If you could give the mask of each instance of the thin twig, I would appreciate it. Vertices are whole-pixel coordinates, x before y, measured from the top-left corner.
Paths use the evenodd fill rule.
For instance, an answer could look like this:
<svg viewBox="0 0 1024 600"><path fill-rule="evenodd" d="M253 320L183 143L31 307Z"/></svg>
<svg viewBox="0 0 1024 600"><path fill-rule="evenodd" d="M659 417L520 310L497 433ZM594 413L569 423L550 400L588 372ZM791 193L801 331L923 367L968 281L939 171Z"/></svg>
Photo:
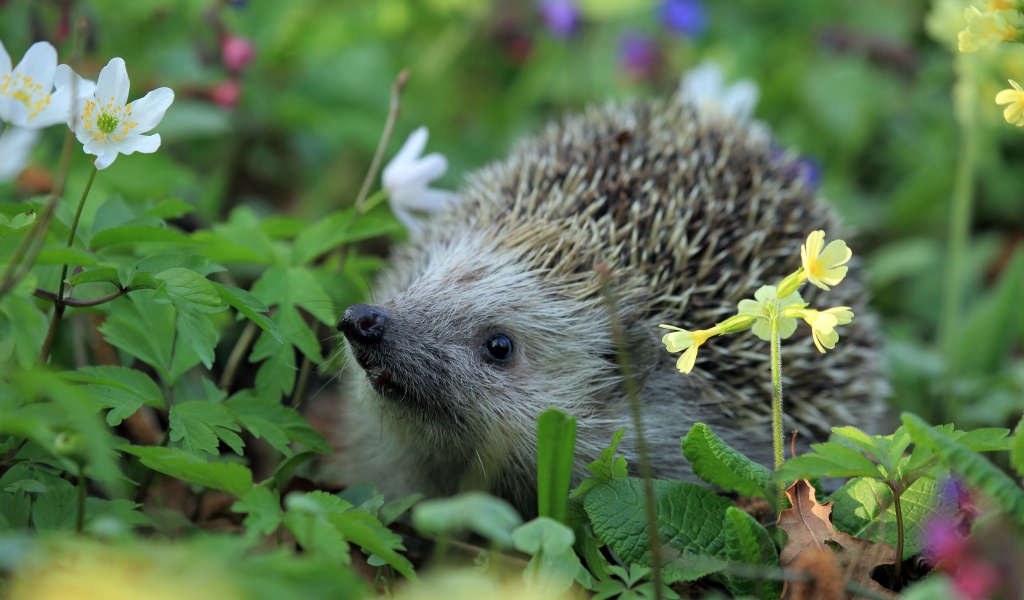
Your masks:
<svg viewBox="0 0 1024 600"><path fill-rule="evenodd" d="M367 196L378 171L400 111L400 98L409 77L409 70L406 68L401 71L392 84L391 91L389 114L377 148L369 169L365 177L355 203L356 209L360 209Z"/></svg>
<svg viewBox="0 0 1024 600"><path fill-rule="evenodd" d="M33 294L35 297L53 302L55 304L61 304L66 307L71 307L80 308L97 306L113 300L119 297L142 288L138 287L129 286L127 287L119 287L117 291L99 297L87 299L65 298L62 301L57 294L37 288Z"/></svg>
<svg viewBox="0 0 1024 600"><path fill-rule="evenodd" d="M662 600L661 543L658 532L657 510L653 486L653 476L648 448L643 430L642 417L637 388L629 359L627 341L617 313L617 301L610 283L610 271L605 265L599 265L597 272L608 309L613 339L615 343L617 358L629 401L636 434L640 470L643 481L647 526L651 555L651 579L655 600Z"/></svg>
<svg viewBox="0 0 1024 600"><path fill-rule="evenodd" d="M248 349L256 334L257 326L253 321L249 321L233 347L228 359L227 364L218 382L218 386L221 390L228 391L233 382L236 373L242 361L245 357ZM270 316L274 313L271 310Z"/></svg>

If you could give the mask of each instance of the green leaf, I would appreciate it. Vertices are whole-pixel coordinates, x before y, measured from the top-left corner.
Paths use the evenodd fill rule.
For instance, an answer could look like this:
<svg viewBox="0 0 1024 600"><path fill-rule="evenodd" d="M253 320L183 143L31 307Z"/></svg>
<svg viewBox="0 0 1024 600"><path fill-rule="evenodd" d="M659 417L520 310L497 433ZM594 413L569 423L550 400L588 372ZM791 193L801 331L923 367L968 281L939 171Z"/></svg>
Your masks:
<svg viewBox="0 0 1024 600"><path fill-rule="evenodd" d="M139 457L144 465L160 473L194 484L226 492L241 500L253 487L252 474L249 469L240 464L224 462L211 463L196 455L177 448L126 446L122 446L119 450Z"/></svg>
<svg viewBox="0 0 1024 600"><path fill-rule="evenodd" d="M627 464L624 456L616 456L618 446L627 428L623 428L614 433L611 445L604 449L601 454L601 458L587 465L587 468L594 476L603 481L609 481L613 479L624 479L627 475Z"/></svg>
<svg viewBox="0 0 1024 600"><path fill-rule="evenodd" d="M981 455L969 450L951 439L945 434L929 425L913 413L901 413L901 419L908 429L915 443L930 447L943 462L967 483L989 496L1019 524L1024 524L1024 492L1015 481Z"/></svg>
<svg viewBox="0 0 1024 600"><path fill-rule="evenodd" d="M38 360L47 329L47 320L34 303L19 294L10 293L0 298L0 326L0 364L6 364L12 357L23 369L35 365Z"/></svg>
<svg viewBox="0 0 1024 600"><path fill-rule="evenodd" d="M328 518L343 513L352 508L351 504L323 491L317 491L309 493L293 493L288 495L285 500L286 509L283 521L286 527L307 552L347 564L351 561L348 543L338 529L332 525Z"/></svg>
<svg viewBox="0 0 1024 600"><path fill-rule="evenodd" d="M162 391L150 376L136 370L119 366L88 366L61 374L66 380L89 384L87 388L92 392L94 398L103 406L111 408L106 417L107 424L114 428L144 405L163 407L164 401Z"/></svg>
<svg viewBox="0 0 1024 600"><path fill-rule="evenodd" d="M41 249L36 258L35 263L37 265L71 264L86 267L99 265L99 260L96 255L83 249L75 247L67 248L69 247L63 246L57 246L45 247Z"/></svg>
<svg viewBox="0 0 1024 600"><path fill-rule="evenodd" d="M219 454L218 440L222 441L238 454L242 456L243 440L236 434L242 429L235 421L231 412L222 404L205 401L187 401L176 404L170 408L170 441L181 441L184 449L189 452L200 455L204 453Z"/></svg>
<svg viewBox="0 0 1024 600"><path fill-rule="evenodd" d="M257 371L255 381L255 389L260 396L272 398L279 398L283 395L290 395L294 387L297 369L294 346L280 343L269 333L265 332L260 334L250 354L249 361L254 363L263 360Z"/></svg>
<svg viewBox="0 0 1024 600"><path fill-rule="evenodd" d="M166 219L175 218L195 211L194 207L184 200L176 198L170 198L159 202L141 213L141 217L155 217L161 219Z"/></svg>
<svg viewBox="0 0 1024 600"><path fill-rule="evenodd" d="M152 255L139 260L130 270L130 275L134 277L141 273L157 274L173 268L182 268L204 277L212 273L225 271L225 268L203 255L190 252L171 253Z"/></svg>
<svg viewBox="0 0 1024 600"><path fill-rule="evenodd" d="M124 244L138 244L152 242L175 242L185 244L192 244L191 239L186 235L174 230L163 227L130 226L105 229L95 234L90 242L90 248L96 250Z"/></svg>
<svg viewBox="0 0 1024 600"><path fill-rule="evenodd" d="M654 485L659 536L665 543L683 553L684 562L688 554L704 555L714 558L723 558L725 542L722 525L726 509L733 505L730 500L717 494L705 486L683 482L655 480ZM584 506L590 518L595 535L609 546L627 564L638 563L650 567L651 560L642 479L628 478L602 482L591 489L585 497ZM687 575L682 569L666 569L666 582L678 581Z"/></svg>
<svg viewBox="0 0 1024 600"><path fill-rule="evenodd" d="M724 524L725 542L725 556L730 563L751 566L760 566L779 567L778 552L768 532L751 515L731 505L726 511ZM758 598L771 599L779 598L782 593L781 583L760 578L750 579L738 578L734 576L727 576L724 581L734 597L754 596Z"/></svg>
<svg viewBox="0 0 1024 600"><path fill-rule="evenodd" d="M328 521L336 528L345 539L358 545L366 551L373 553L385 561L408 579L414 582L418 581L411 562L405 557L398 553L398 550L405 550L401 537L382 525L378 519L366 512L358 510L351 510L338 514L333 514L328 517Z"/></svg>
<svg viewBox="0 0 1024 600"><path fill-rule="evenodd" d="M201 312L218 312L224 308L224 303L211 282L199 274L184 268L175 267L153 275L157 280L165 283L164 291L178 310L193 310Z"/></svg>
<svg viewBox="0 0 1024 600"><path fill-rule="evenodd" d="M558 595L567 592L577 578L583 578L584 587L592 588L594 583L592 579L583 567L573 548L575 537L572 530L558 521L541 516L516 528L512 533L515 549L532 556L523 574L528 589L546 595Z"/></svg>
<svg viewBox="0 0 1024 600"><path fill-rule="evenodd" d="M113 284L115 286L120 287L120 281L118 272L116 269L108 267L102 267L83 271L67 279L68 285L76 286L85 283L89 283L104 282Z"/></svg>
<svg viewBox="0 0 1024 600"><path fill-rule="evenodd" d="M1015 429L1010 456L1010 461L1013 467L1021 477L1024 477L1024 418L1022 418Z"/></svg>
<svg viewBox="0 0 1024 600"><path fill-rule="evenodd" d="M973 309L959 328L960 337L953 346L956 350L953 368L959 374L997 374L1005 362L1008 349L1014 338L1015 329L1006 325L1015 321L1024 277L1024 253L1017 251L1008 267L1004 270L997 287L979 301L973 303Z"/></svg>
<svg viewBox="0 0 1024 600"><path fill-rule="evenodd" d="M703 480L724 490L735 492L743 496L764 498L774 502L777 494L771 480L771 471L762 465L752 461L729 446L714 434L707 424L696 423L682 440L682 451L690 462L694 473Z"/></svg>
<svg viewBox="0 0 1024 600"><path fill-rule="evenodd" d="M878 478L883 477L877 465L858 451L835 442L811 444L812 452L786 461L774 475L775 481L791 481L802 478L839 477L856 477L860 476Z"/></svg>
<svg viewBox="0 0 1024 600"><path fill-rule="evenodd" d="M231 511L246 514L243 524L250 530L256 531L264 535L270 535L282 524L284 512L281 507L279 494L275 491L261 485L255 486L231 507Z"/></svg>
<svg viewBox="0 0 1024 600"><path fill-rule="evenodd" d="M878 462L884 461L886 457L876 441L873 437L854 427L850 426L833 427L832 432L841 438L853 444L870 455L876 458Z"/></svg>
<svg viewBox="0 0 1024 600"><path fill-rule="evenodd" d="M215 357L215 348L219 339L219 332L214 327L207 315L187 309L183 310L179 309L176 317L177 335L175 342L176 349L186 346L191 351L190 356L194 354L208 369L212 367Z"/></svg>
<svg viewBox="0 0 1024 600"><path fill-rule="evenodd" d="M342 245L386 234L400 229L395 221L377 218L373 215L364 215L357 220L354 209L334 213L310 226L305 227L296 237L293 250L293 263L299 265L307 264L319 256Z"/></svg>
<svg viewBox="0 0 1024 600"><path fill-rule="evenodd" d="M297 442L316 452L324 454L331 453L333 449L323 436L311 427L305 417L295 410L285 406L279 402L255 396L248 389L236 394L224 403L225 407L230 410L234 418L238 422L257 438L263 438L276 449L286 456L292 456L289 441Z"/></svg>
<svg viewBox="0 0 1024 600"><path fill-rule="evenodd" d="M523 520L507 501L479 492L466 492L450 498L426 500L413 507L412 519L415 526L422 534L437 536L451 536L462 531L469 530L489 540L502 548L511 548L513 544L511 533Z"/></svg>
<svg viewBox="0 0 1024 600"><path fill-rule="evenodd" d="M956 431L949 437L958 444L974 452L997 451L1009 450L1012 442L1007 436L1009 435L1009 430L1004 428L982 428L966 432Z"/></svg>
<svg viewBox="0 0 1024 600"><path fill-rule="evenodd" d="M276 324L270 319L258 313L269 311L267 307L254 295L242 289L227 285L211 282L220 299L234 308L276 339L280 344L284 341Z"/></svg>
<svg viewBox="0 0 1024 600"><path fill-rule="evenodd" d="M172 378L170 369L174 344L174 327L176 312L171 306L158 304L152 301L152 292L142 291L111 302L111 311L99 329L109 343L153 367L167 383L173 383L177 378Z"/></svg>
<svg viewBox="0 0 1024 600"><path fill-rule="evenodd" d="M539 516L549 517L561 523L565 522L568 497L573 465L576 427L576 419L553 407L541 413L537 420L538 467L538 498Z"/></svg>
<svg viewBox="0 0 1024 600"><path fill-rule="evenodd" d="M835 528L859 538L885 542L894 548L898 546L895 507L891 490L883 481L867 478L856 478L849 481L829 497L834 503L832 518ZM941 492L942 484L930 478L921 478L911 484L900 496L905 530L903 559L920 553L924 524L936 518L952 518L957 509L957 504L944 497Z"/></svg>
<svg viewBox="0 0 1024 600"><path fill-rule="evenodd" d="M35 222L37 214L33 211L18 214L9 220L5 215L0 214L0 236L4 236L5 234L25 228Z"/></svg>

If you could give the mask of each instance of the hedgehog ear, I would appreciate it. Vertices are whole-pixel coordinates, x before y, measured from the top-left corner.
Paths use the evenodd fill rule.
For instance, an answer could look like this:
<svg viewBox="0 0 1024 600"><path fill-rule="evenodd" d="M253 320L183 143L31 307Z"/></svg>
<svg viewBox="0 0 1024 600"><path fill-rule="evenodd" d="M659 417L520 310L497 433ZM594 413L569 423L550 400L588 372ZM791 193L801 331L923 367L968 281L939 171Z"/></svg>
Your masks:
<svg viewBox="0 0 1024 600"><path fill-rule="evenodd" d="M627 355L631 371L636 379L638 389L644 385L648 377L662 360L663 347L660 341L642 320L630 320L623 324L627 349Z"/></svg>

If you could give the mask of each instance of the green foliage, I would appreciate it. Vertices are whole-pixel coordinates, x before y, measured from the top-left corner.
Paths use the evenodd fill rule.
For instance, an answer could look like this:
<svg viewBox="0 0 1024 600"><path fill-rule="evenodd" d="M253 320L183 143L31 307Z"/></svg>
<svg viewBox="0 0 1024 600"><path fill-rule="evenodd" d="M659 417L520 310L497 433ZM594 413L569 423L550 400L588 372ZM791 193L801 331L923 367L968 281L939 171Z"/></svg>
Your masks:
<svg viewBox="0 0 1024 600"><path fill-rule="evenodd" d="M549 517L559 522L565 522L568 497L574 458L576 419L556 409L548 409L539 415L537 426L538 513L542 517Z"/></svg>
<svg viewBox="0 0 1024 600"><path fill-rule="evenodd" d="M771 480L771 471L762 465L752 461L730 447L713 433L709 427L702 423L696 423L682 440L682 451L690 463L695 475L725 491L731 491L747 497L760 497L773 502L777 495Z"/></svg>
<svg viewBox="0 0 1024 600"><path fill-rule="evenodd" d="M522 523L522 519L511 505L505 501L479 492L467 492L451 498L422 501L412 509L412 520L417 529L426 535L439 536L450 536L463 531L470 531L485 538L500 548L511 548L513 544L512 531Z"/></svg>
<svg viewBox="0 0 1024 600"><path fill-rule="evenodd" d="M532 556L523 574L528 588L542 594L561 594L569 590L575 580L587 588L593 588L594 580L582 565L578 556L573 550L574 536L572 530L560 523L547 517L542 516L516 528L512 533L513 544L516 550Z"/></svg>

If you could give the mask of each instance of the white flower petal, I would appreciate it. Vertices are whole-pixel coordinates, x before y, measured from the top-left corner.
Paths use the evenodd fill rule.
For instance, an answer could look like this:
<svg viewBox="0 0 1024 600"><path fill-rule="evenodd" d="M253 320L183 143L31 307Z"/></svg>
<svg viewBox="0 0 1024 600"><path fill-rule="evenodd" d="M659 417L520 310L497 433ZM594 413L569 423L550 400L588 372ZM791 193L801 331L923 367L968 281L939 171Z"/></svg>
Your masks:
<svg viewBox="0 0 1024 600"><path fill-rule="evenodd" d="M680 90L682 94L698 104L702 104L717 97L721 94L724 81L724 74L718 65L709 61L701 64L687 72L682 79Z"/></svg>
<svg viewBox="0 0 1024 600"><path fill-rule="evenodd" d="M117 151L123 154L131 154L135 152L146 153L153 153L159 148L161 140L159 133L151 135L131 135L120 141L116 141L112 142Z"/></svg>
<svg viewBox="0 0 1024 600"><path fill-rule="evenodd" d="M422 153L426 146L429 135L428 129L423 125L411 133L399 151L385 169L386 172L392 165L400 166L415 161Z"/></svg>
<svg viewBox="0 0 1024 600"><path fill-rule="evenodd" d="M30 47L19 64L14 68L13 73L32 78L33 82L43 87L43 93L49 93L52 87L57 64L57 51L49 42L37 42Z"/></svg>
<svg viewBox="0 0 1024 600"><path fill-rule="evenodd" d="M0 139L0 182L9 180L19 175L26 165L31 152L39 137L39 131L35 129L29 129L18 127L10 127Z"/></svg>
<svg viewBox="0 0 1024 600"><path fill-rule="evenodd" d="M10 75L12 71L12 63L11 58L1 40L0 41L0 78L6 75Z"/></svg>
<svg viewBox="0 0 1024 600"><path fill-rule="evenodd" d="M457 202L458 196L453 192L437 189L424 188L416 193L403 197L397 197L396 200L402 206L407 209L430 213L437 212Z"/></svg>
<svg viewBox="0 0 1024 600"><path fill-rule="evenodd" d="M434 153L405 165L403 169L392 171L384 181L384 186L392 193L400 193L400 190L421 188L426 187L429 183L443 175L447 169L447 160L442 154Z"/></svg>
<svg viewBox="0 0 1024 600"><path fill-rule="evenodd" d="M104 145L101 152L98 155L94 162L95 167L99 170L102 170L108 167L116 158L118 154L117 150L111 145Z"/></svg>
<svg viewBox="0 0 1024 600"><path fill-rule="evenodd" d="M129 89L129 81L123 59L115 57L101 70L96 85L95 96L100 107L110 103L118 107L126 105Z"/></svg>
<svg viewBox="0 0 1024 600"><path fill-rule="evenodd" d="M174 99L174 92L165 86L151 91L142 98L131 103L131 110L132 118L138 123L134 129L135 133L145 133L157 126L164 116L166 111Z"/></svg>
<svg viewBox="0 0 1024 600"><path fill-rule="evenodd" d="M415 217L414 217L400 205L389 198L389 204L393 213L404 226L411 235L417 235L422 231L422 227Z"/></svg>
<svg viewBox="0 0 1024 600"><path fill-rule="evenodd" d="M61 64L57 66L54 79L54 88L59 91L64 88L69 88L69 93L73 94L75 98L82 98L91 96L95 93L96 83L90 80L84 79L72 70L71 67L65 64Z"/></svg>
<svg viewBox="0 0 1024 600"><path fill-rule="evenodd" d="M49 105L32 118L27 121L26 126L36 128L44 128L59 123L68 123L73 104L69 88L64 88L54 92L50 96L50 101Z"/></svg>
<svg viewBox="0 0 1024 600"><path fill-rule="evenodd" d="M744 79L734 83L723 93L721 101L721 109L724 114L733 116L740 120L745 120L751 117L759 99L759 89L753 81Z"/></svg>

